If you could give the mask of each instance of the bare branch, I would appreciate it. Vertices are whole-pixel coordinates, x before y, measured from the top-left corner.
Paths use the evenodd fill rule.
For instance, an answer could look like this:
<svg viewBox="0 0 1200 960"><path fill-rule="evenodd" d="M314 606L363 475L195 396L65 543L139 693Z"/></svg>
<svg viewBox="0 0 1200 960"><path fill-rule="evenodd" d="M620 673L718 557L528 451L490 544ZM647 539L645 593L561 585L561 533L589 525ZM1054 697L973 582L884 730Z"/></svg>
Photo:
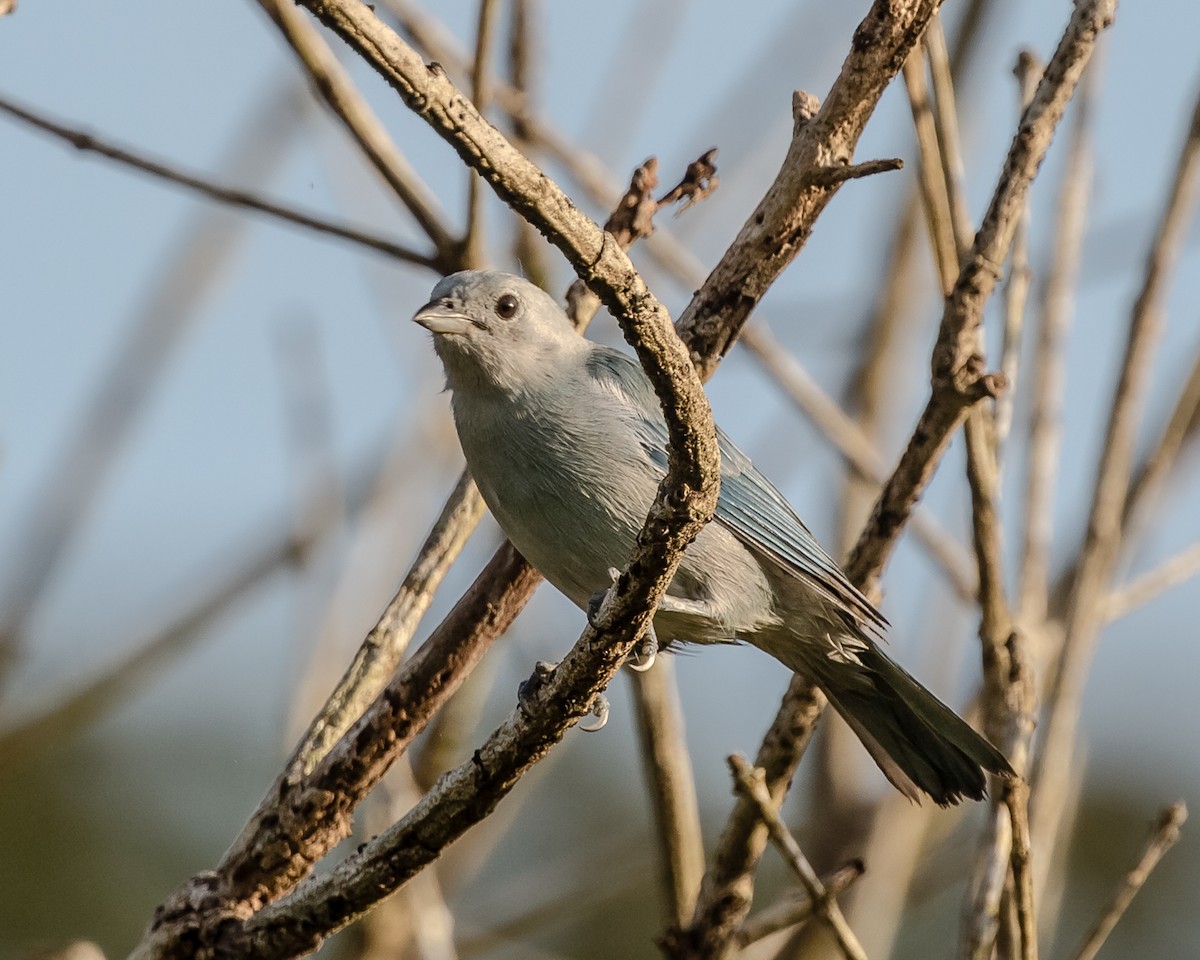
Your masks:
<svg viewBox="0 0 1200 960"><path fill-rule="evenodd" d="M1155 499L1184 445L1200 428L1200 351L1187 380L1182 388L1158 442L1138 469L1130 485L1122 515L1123 539L1128 538L1142 518L1146 505Z"/></svg>
<svg viewBox="0 0 1200 960"><path fill-rule="evenodd" d="M500 5L494 0L479 0L475 49L471 69L470 86L472 102L481 115L488 109L491 98L490 69L490 57ZM469 268L480 268L487 262L484 211L484 183L474 171L468 169L468 223L462 258L464 265Z"/></svg>
<svg viewBox="0 0 1200 960"><path fill-rule="evenodd" d="M939 151L935 119L929 93L924 60L915 49L905 62L903 76L912 114L918 149L918 177L925 219L943 296L948 295L959 270L959 257L956 250L946 182L939 160Z"/></svg>
<svg viewBox="0 0 1200 960"><path fill-rule="evenodd" d="M1151 367L1163 323L1163 301L1200 189L1200 103L1197 99L1161 219L1149 251L1143 283L1131 313L1126 348L1110 411L1086 532L1065 617L1065 634L1056 673L1046 699L1047 712L1039 773L1057 770L1072 751L1080 701L1093 648L1104 619L1104 599L1121 544L1122 522L1132 469L1136 434Z"/></svg>
<svg viewBox="0 0 1200 960"><path fill-rule="evenodd" d="M1029 784L1023 779L1006 782L1002 788L1004 801L1008 810L1012 830L1010 864L1011 875L1013 879L1011 896L1016 919L1016 932L1020 950L1020 960L1038 960L1037 928L1034 897L1034 877L1032 867L1032 843L1029 819Z"/></svg>
<svg viewBox="0 0 1200 960"><path fill-rule="evenodd" d="M1027 458L1018 608L1025 629L1032 629L1046 617L1048 606L1049 550L1053 529L1053 494L1059 459L1066 339L1072 317L1074 292L1076 288L1093 173L1091 134L1093 83L1084 83L1069 143L1067 162L1060 190L1050 264L1041 304L1039 337L1034 358L1029 449ZM1036 65L1024 63L1024 70L1037 71Z"/></svg>
<svg viewBox="0 0 1200 960"><path fill-rule="evenodd" d="M870 590L914 504L969 405L995 391L996 381L984 373L975 351L983 307L994 286L1028 188L1052 139L1053 132L1088 60L1099 32L1111 22L1115 1L1079 2L1015 137L991 203L954 291L947 301L932 361L934 390L915 431L844 569L858 589ZM672 956L717 955L748 909L749 872L760 857L763 841L745 804L739 804L730 818L705 881L693 925L670 936L667 950ZM824 697L804 678L794 677L754 763L765 770L771 795L781 797L811 735L811 725L824 706Z"/></svg>
<svg viewBox="0 0 1200 960"><path fill-rule="evenodd" d="M767 787L763 771L749 766L743 757L732 754L728 759L738 793L751 802L767 828L769 836L804 887L813 905L814 912L828 925L843 955L849 960L866 960L865 952L847 923L836 901L832 898L807 860L794 838L779 818L776 806Z"/></svg>
<svg viewBox="0 0 1200 960"><path fill-rule="evenodd" d="M919 490L924 487L952 434L972 404L996 393L1001 383L996 376L985 374L976 350L983 308L995 285L1030 184L1045 155L1058 122L1089 59L1099 32L1111 23L1116 0L1096 0L1077 4L1061 42L1043 75L1009 151L997 187L974 242L971 253L946 304L932 361L933 391L910 442L879 502L868 527L846 566L852 579L873 577L882 566L894 540L893 528L906 520Z"/></svg>
<svg viewBox="0 0 1200 960"><path fill-rule="evenodd" d="M436 269L446 273L458 268L460 245L452 235L437 199L408 162L321 35L296 8L285 0L259 0L260 5L278 27L308 75L314 90L345 128L376 171L409 211L432 243L436 252Z"/></svg>
<svg viewBox="0 0 1200 960"><path fill-rule="evenodd" d="M660 872L670 924L683 924L691 917L705 866L703 842L692 766L684 734L682 714L671 657L660 656L648 671L632 674L642 758L660 845Z"/></svg>
<svg viewBox="0 0 1200 960"><path fill-rule="evenodd" d="M815 902L807 896L803 898L790 898L749 917L739 930L734 941L736 946L743 949L749 945L783 930L800 925L812 917L815 912ZM836 897L848 889L863 875L864 867L862 861L853 861L820 881L828 897Z"/></svg>
<svg viewBox="0 0 1200 960"><path fill-rule="evenodd" d="M331 748L360 717L394 674L421 619L431 603L434 593L484 513L485 507L473 481L464 470L399 589L365 639L335 690L309 726L288 765L291 777L296 779L309 776Z"/></svg>
<svg viewBox="0 0 1200 960"><path fill-rule="evenodd" d="M1011 427L1025 321L1025 315L1031 278L1029 255L1030 201L1028 196L1015 230L1004 294L1004 322L1000 368L1009 388L996 400L994 412L994 439L996 460L1000 462L1002 449ZM1028 53L1022 52L1014 69L1018 81L1019 107L1022 111L1027 107L1035 91L1040 67ZM1087 80L1078 100L1083 103L1088 97Z"/></svg>
<svg viewBox="0 0 1200 960"><path fill-rule="evenodd" d="M965 171L958 128L958 115L949 55L939 16L932 20L922 40L922 46L928 62L934 95L934 111L941 166L949 204L952 230L956 247L956 263L967 256L974 231L967 204Z"/></svg>
<svg viewBox="0 0 1200 960"><path fill-rule="evenodd" d="M0 110L64 140L81 151L92 152L165 181L177 184L219 203L266 214L274 218L367 247L399 261L431 269L436 266L432 257L377 235L328 220L264 198L251 192L222 184L185 172L178 168L111 144L88 133L45 118L5 98L0 98Z"/></svg>
<svg viewBox="0 0 1200 960"><path fill-rule="evenodd" d="M705 377L728 350L759 299L803 247L816 220L841 183L833 168L849 168L861 131L888 83L899 71L909 51L939 6L939 0L907 0L897 3L875 3L857 29L853 45L840 74L820 109L802 95L794 103L794 134L779 174L705 283L676 323Z"/></svg>
<svg viewBox="0 0 1200 960"><path fill-rule="evenodd" d="M1109 621L1120 619L1166 592L1186 582L1200 573L1200 544L1194 544L1166 560L1158 566L1111 592L1104 604L1104 617Z"/></svg>
<svg viewBox="0 0 1200 960"><path fill-rule="evenodd" d="M530 130L529 105L535 74L534 65L538 31L535 25L537 6L534 0L512 0L508 54L508 71L511 87L523 106L520 110L512 114L513 143L524 153L537 161L535 142ZM549 289L550 279L546 256L547 248L532 225L520 218L514 218L515 239L514 255L525 276L537 285Z"/></svg>
<svg viewBox="0 0 1200 960"><path fill-rule="evenodd" d="M1112 899L1087 935L1075 955L1075 960L1093 960L1111 932L1162 857L1179 839L1181 827L1187 818L1187 808L1181 800L1160 812L1157 824L1138 862L1128 873Z"/></svg>

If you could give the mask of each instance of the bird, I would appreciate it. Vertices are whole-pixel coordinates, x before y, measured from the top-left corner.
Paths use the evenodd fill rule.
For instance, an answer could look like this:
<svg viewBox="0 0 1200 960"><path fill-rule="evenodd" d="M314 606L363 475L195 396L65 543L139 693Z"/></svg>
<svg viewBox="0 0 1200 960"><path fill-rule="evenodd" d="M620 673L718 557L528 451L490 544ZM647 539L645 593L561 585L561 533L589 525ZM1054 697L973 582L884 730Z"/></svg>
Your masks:
<svg viewBox="0 0 1200 960"><path fill-rule="evenodd" d="M468 270L444 277L412 319L432 333L433 347L442 364L455 426L468 468L486 505L517 551L574 604L586 611L610 584L617 567L629 559L668 463L668 432L659 401L641 366L625 353L581 337L553 298L528 280L495 270ZM887 621L823 549L780 492L718 428L721 488L714 516L688 547L652 621L654 634L665 650L681 644L749 643L812 681L851 727L888 780L913 802L927 795L943 806L986 796L987 772L1012 778L1013 770L1002 753L881 650Z"/></svg>

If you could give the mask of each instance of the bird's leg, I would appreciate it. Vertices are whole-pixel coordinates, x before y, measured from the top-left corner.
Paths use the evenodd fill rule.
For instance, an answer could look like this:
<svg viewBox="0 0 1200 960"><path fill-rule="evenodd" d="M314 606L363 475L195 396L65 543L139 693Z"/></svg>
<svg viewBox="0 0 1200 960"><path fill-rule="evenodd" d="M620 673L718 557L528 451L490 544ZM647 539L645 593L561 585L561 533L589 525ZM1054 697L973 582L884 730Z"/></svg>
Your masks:
<svg viewBox="0 0 1200 960"><path fill-rule="evenodd" d="M664 595L658 609L663 612L719 621L719 616L715 604L708 600L694 600Z"/></svg>
<svg viewBox="0 0 1200 960"><path fill-rule="evenodd" d="M637 672L643 672L651 668L657 656L659 647L652 623L647 625L643 635L627 657L623 665ZM609 586L596 592L589 600L587 611L589 622L595 628L603 606L620 576L620 570L611 566L607 571L611 581Z"/></svg>
<svg viewBox="0 0 1200 960"><path fill-rule="evenodd" d="M558 666L557 662L540 660L535 663L534 670L530 677L520 683L518 687L518 705L529 713L530 702L545 681ZM580 724L579 729L589 733L601 730L607 723L610 711L609 701L603 693L598 693L593 699L589 707L589 713L596 718L596 722L591 724Z"/></svg>

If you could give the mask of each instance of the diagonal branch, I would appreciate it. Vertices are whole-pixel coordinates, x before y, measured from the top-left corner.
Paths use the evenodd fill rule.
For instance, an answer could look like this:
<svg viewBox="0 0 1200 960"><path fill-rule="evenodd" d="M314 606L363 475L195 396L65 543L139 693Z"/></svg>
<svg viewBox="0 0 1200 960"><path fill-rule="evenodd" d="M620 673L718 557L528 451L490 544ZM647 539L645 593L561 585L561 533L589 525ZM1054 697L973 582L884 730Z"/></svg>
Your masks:
<svg viewBox="0 0 1200 960"><path fill-rule="evenodd" d="M278 27L306 71L315 91L350 134L370 163L413 216L436 250L437 269L447 273L458 268L460 245L451 234L436 198L396 146L383 124L372 110L317 29L288 0L257 0L264 11Z"/></svg>
<svg viewBox="0 0 1200 960"><path fill-rule="evenodd" d="M435 267L433 258L385 238L271 201L249 191L223 184L186 172L182 169L115 145L84 131L53 121L9 100L0 98L0 110L27 123L68 142L78 150L94 153L162 180L176 184L212 200L231 206L263 213L292 224L362 245L400 261L428 268Z"/></svg>
<svg viewBox="0 0 1200 960"><path fill-rule="evenodd" d="M1107 938L1151 873L1165 854L1180 839L1180 831L1187 818L1186 805L1180 800L1160 811L1153 833L1147 843L1137 864L1127 873L1115 894L1074 955L1074 960L1094 960Z"/></svg>
<svg viewBox="0 0 1200 960"><path fill-rule="evenodd" d="M738 754L727 759L734 776L737 792L753 805L766 827L771 838L804 887L816 913L829 927L843 955L849 960L866 960L866 954L842 913L836 901L824 886L794 838L780 819L772 797L766 786L762 770L753 768Z"/></svg>
<svg viewBox="0 0 1200 960"><path fill-rule="evenodd" d="M1143 282L1129 318L1126 347L1110 410L1085 536L1080 552L1064 623L1065 635L1056 670L1046 698L1047 714L1037 776L1053 777L1072 751L1080 701L1094 645L1104 621L1104 599L1120 548L1136 438L1145 392L1149 385L1152 363L1163 325L1166 292L1193 210L1200 196L1200 102L1198 98L1179 155L1174 176L1147 259ZM1039 828L1049 831L1049 821L1039 817Z"/></svg>
<svg viewBox="0 0 1200 960"><path fill-rule="evenodd" d="M293 887L343 834L352 808L465 673L453 657L476 658L516 611L536 576L510 547L503 548L473 589L361 720L298 785L283 780L275 809L259 813L216 875L200 875L163 905L137 956L177 956L197 942L234 942L258 956L289 956L309 949L434 860L444 846L491 810L590 706L642 632L674 572L682 551L711 515L716 500L717 454L710 412L692 366L670 327L669 317L645 287L616 240L579 212L552 182L489 125L438 68L429 68L360 2L310 4L354 43L438 132L451 142L503 197L546 233L621 320L663 402L671 440L668 471L626 574L620 578L591 626L559 667L530 687L520 709L478 750L474 761L446 775L400 824L330 876L312 882L286 904L243 925L266 902Z"/></svg>
<svg viewBox="0 0 1200 960"><path fill-rule="evenodd" d="M972 404L996 391L996 379L984 373L976 349L983 308L994 287L1030 185L1102 29L1111 23L1116 0L1078 3L1060 43L1024 113L991 202L951 296L947 299L932 360L933 390L904 454L884 489L845 569L852 583L867 592L877 578L920 492L924 489L951 437ZM718 956L748 909L752 871L766 842L746 803L739 803L730 817L705 880L696 915L689 929L673 932L671 956ZM765 769L772 796L781 798L811 735L812 725L824 705L824 697L806 679L794 678L757 755L754 765Z"/></svg>

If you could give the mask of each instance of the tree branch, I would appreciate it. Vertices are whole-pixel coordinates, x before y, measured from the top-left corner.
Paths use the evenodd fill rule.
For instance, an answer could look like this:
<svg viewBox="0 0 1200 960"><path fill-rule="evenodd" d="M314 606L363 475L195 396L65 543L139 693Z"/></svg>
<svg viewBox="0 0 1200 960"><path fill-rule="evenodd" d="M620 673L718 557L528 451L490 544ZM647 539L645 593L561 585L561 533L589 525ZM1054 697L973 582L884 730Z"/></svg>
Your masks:
<svg viewBox="0 0 1200 960"><path fill-rule="evenodd" d="M436 198L406 159L316 28L288 0L258 0L259 4L279 29L307 73L314 90L344 127L383 180L408 210L432 243L436 252L436 269L446 274L460 268L462 244L454 238Z"/></svg>
<svg viewBox="0 0 1200 960"><path fill-rule="evenodd" d="M252 822L217 876L200 876L165 904L137 954L163 957L200 938L223 937L260 956L288 956L310 948L431 862L445 845L491 811L519 779L589 708L641 634L672 576L682 551L711 515L716 500L717 454L710 411L687 355L673 334L667 314L646 288L617 242L576 209L559 189L491 127L436 66L427 66L361 3L342 0L305 4L341 33L507 202L542 229L619 318L664 405L671 443L668 470L628 568L575 648L550 675L528 689L522 705L466 765L448 773L396 827L329 876L312 882L285 904L241 924L265 902L294 885L344 832L348 813L464 674L449 667L455 657L477 658L486 644L472 643L473 635L490 637L515 614L510 601L526 594L532 572L510 548L501 552L473 589L372 707L301 784L283 784L277 809ZM414 702L423 708L415 714L405 709Z"/></svg>
<svg viewBox="0 0 1200 960"><path fill-rule="evenodd" d="M1078 3L1058 48L1025 112L968 260L947 302L932 360L933 391L901 460L885 487L845 569L851 583L870 591L915 503L970 405L995 391L996 379L984 373L975 348L983 308L994 286L1030 184L1052 139L1053 132L1088 60L1099 32L1110 23L1116 0ZM719 956L748 908L751 889L750 872L760 856L764 840L745 804L738 804L730 818L706 877L694 922L687 930L674 932L670 941L672 957ZM811 735L812 725L824 705L824 698L806 679L795 677L755 759L755 766L765 768L771 795L781 798ZM915 42L920 31L904 34Z"/></svg>
<svg viewBox="0 0 1200 960"><path fill-rule="evenodd" d="M231 206L263 213L292 224L349 241L377 251L399 261L434 269L436 264L432 257L377 235L331 221L261 197L248 191L211 181L162 162L111 144L86 132L45 118L5 98L0 98L0 110L65 141L81 151L92 152L165 181L177 184L212 200Z"/></svg>
<svg viewBox="0 0 1200 960"><path fill-rule="evenodd" d="M1162 857L1179 840L1181 828L1187 818L1187 810L1183 801L1178 801L1160 812L1156 826L1138 862L1123 879L1122 883L1074 956L1074 960L1093 960L1111 932Z"/></svg>
<svg viewBox="0 0 1200 960"><path fill-rule="evenodd" d="M803 885L816 913L829 927L843 955L849 960L866 960L866 954L841 912L836 902L825 888L795 840L780 819L773 799L766 785L763 771L749 766L743 757L734 754L727 759L734 776L737 792L755 806L758 815L766 826L769 836Z"/></svg>

